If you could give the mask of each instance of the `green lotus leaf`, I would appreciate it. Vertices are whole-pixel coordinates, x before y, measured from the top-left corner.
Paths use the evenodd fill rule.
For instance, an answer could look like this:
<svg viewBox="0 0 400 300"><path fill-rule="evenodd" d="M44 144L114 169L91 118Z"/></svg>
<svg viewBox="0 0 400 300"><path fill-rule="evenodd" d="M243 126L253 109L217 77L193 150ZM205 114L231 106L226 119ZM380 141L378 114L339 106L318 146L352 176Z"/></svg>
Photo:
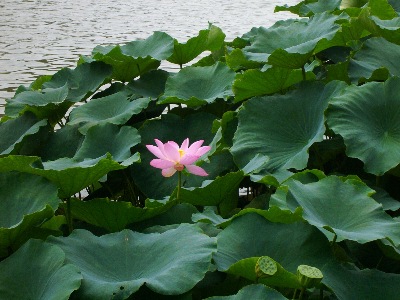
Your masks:
<svg viewBox="0 0 400 300"><path fill-rule="evenodd" d="M43 161L50 160L56 160L63 157L67 157L71 158L74 156L81 145L85 137L79 131L79 123L74 125L64 126L59 129L55 131L50 133L47 140L43 145L41 151L41 157Z"/></svg>
<svg viewBox="0 0 400 300"><path fill-rule="evenodd" d="M141 154L141 164L135 164L130 167L131 175L139 189L148 197L154 199L161 199L172 194L177 185L177 174L169 178L162 177L160 169L152 168L149 164L151 160L156 157L146 149L143 145L155 145L154 139L159 139L164 143L168 141L174 141L181 144L184 139L189 138L191 143L200 140L204 140L204 145L209 145L214 136L211 130L213 121L215 120L215 116L207 113L198 113L187 116L183 119L176 115L172 114L168 114L162 115L161 119L147 120L139 130L139 132L142 138L142 142L138 150ZM202 166L211 175L208 177L199 177L199 180L214 178L219 175L220 167L216 167L214 171L208 169L208 164ZM190 187L190 185L184 185L184 187Z"/></svg>
<svg viewBox="0 0 400 300"><path fill-rule="evenodd" d="M210 267L212 254L216 247L215 240L203 234L199 228L188 224L182 224L178 228L159 233L145 234L126 230L97 237L88 231L82 230L76 230L67 238L48 238L49 242L62 248L66 255L67 261L72 263L79 267L83 276L82 285L78 293L79 298L92 299L108 299L112 298L125 299L137 291L144 284L152 290L160 294L175 295L185 293L194 287L204 276Z"/></svg>
<svg viewBox="0 0 400 300"><path fill-rule="evenodd" d="M50 118L56 122L61 119L72 104L71 102L63 102L67 99L68 93L68 87L67 84L56 88L48 88L38 91L25 91L18 94L13 98L8 100L7 101L5 109L6 114L11 117L16 117L26 111L30 111L36 115L39 119Z"/></svg>
<svg viewBox="0 0 400 300"><path fill-rule="evenodd" d="M388 2L392 7L399 15L400 12L400 3L398 1L394 0L388 0Z"/></svg>
<svg viewBox="0 0 400 300"><path fill-rule="evenodd" d="M324 232L326 228L337 236L338 241L346 239L364 243L375 240L389 238L398 246L400 242L400 229L397 222L384 212L382 206L370 197L366 189L361 189L356 185L348 181L344 182L338 177L334 176L329 176L315 183L303 184L297 181L291 182L287 198L287 205L292 211L297 207L301 206L303 210L303 218L312 225Z"/></svg>
<svg viewBox="0 0 400 300"><path fill-rule="evenodd" d="M400 91L400 78L394 76L383 83L375 82L367 83L361 86L351 86L339 97L332 99L327 111L327 122L329 126L334 132L339 134L343 137L346 148L346 154L351 157L357 158L364 162L364 167L365 171L376 175L381 175L400 164L400 103L397 95Z"/></svg>
<svg viewBox="0 0 400 300"><path fill-rule="evenodd" d="M335 263L328 264L321 270L324 276L323 283L330 288L334 292L338 299L395 299L398 297L400 290L399 286L400 282L400 274L395 274L387 273L374 269L367 269L361 270L340 265Z"/></svg>
<svg viewBox="0 0 400 300"><path fill-rule="evenodd" d="M130 42L120 47L123 54L126 55L137 58L140 57L144 58L149 56L158 60L164 60L168 58L172 54L174 47L174 39L169 35L167 33L156 31L151 36L144 40L139 40Z"/></svg>
<svg viewBox="0 0 400 300"><path fill-rule="evenodd" d="M39 120L31 113L26 113L14 119L9 119L8 121L0 123L0 134L1 138L0 143L0 155L15 153L18 153L24 143L29 137L38 133L41 127L47 126L47 120Z"/></svg>
<svg viewBox="0 0 400 300"><path fill-rule="evenodd" d="M146 206L142 208L133 206L130 202L120 201L112 201L102 198L104 199L95 199L87 201L82 201L78 199L71 199L71 212L74 218L81 220L93 225L104 228L110 232L116 232L125 229L127 225L136 222L140 222L144 220L152 218L167 211L176 202L170 201L164 204L157 202L157 206L152 207L151 202L147 201Z"/></svg>
<svg viewBox="0 0 400 300"><path fill-rule="evenodd" d="M281 264L284 268L290 272L295 273L299 264L308 264L319 268L325 265L331 258L330 246L326 237L315 228L304 222L298 222L290 224L274 223L267 220L259 214L252 213L248 213L237 218L217 236L218 252L213 256L218 270L226 271L235 263L245 258L265 256L268 256Z"/></svg>
<svg viewBox="0 0 400 300"><path fill-rule="evenodd" d="M228 66L233 70L237 72L237 71L249 69L258 69L262 67L264 65L260 62L258 62L252 61L246 58L245 54L243 53L242 49L238 48L236 48L232 50L232 51L225 54L225 61Z"/></svg>
<svg viewBox="0 0 400 300"><path fill-rule="evenodd" d="M156 99L164 92L165 88L165 84L169 74L167 71L161 70L153 70L140 76L140 78L129 83L126 87L136 95L143 97L148 97L152 99Z"/></svg>
<svg viewBox="0 0 400 300"><path fill-rule="evenodd" d="M92 52L92 57L97 61L101 61L107 64L112 66L112 78L124 82L128 82L141 75L151 70L157 69L160 65L160 61L150 56L140 57L134 57L123 53L120 46L96 46ZM128 48L127 51L131 52Z"/></svg>
<svg viewBox="0 0 400 300"><path fill-rule="evenodd" d="M282 300L287 299L282 295L278 292L264 285L260 284L251 284L253 285L248 285L242 288L237 294L229 296L214 296L205 299L208 300L232 300L253 299L259 299L278 300Z"/></svg>
<svg viewBox="0 0 400 300"><path fill-rule="evenodd" d="M255 269L260 258L261 257L249 257L251 258L246 258L239 261L230 266L230 267L226 272L229 274L240 276L254 282L262 283L268 286L276 287L295 288L299 288L301 287L296 275L286 270L277 262L270 258L269 259L275 263L276 270L274 274L269 275L265 275L265 277L260 277L257 282L257 277ZM262 257L268 257L267 255Z"/></svg>
<svg viewBox="0 0 400 300"><path fill-rule="evenodd" d="M71 111L69 125L83 123L80 129L81 133L86 134L87 130L91 127L98 124L112 123L113 124L120 125L124 124L134 115L139 113L148 106L150 99L148 98L141 98L130 101L124 92L120 92L101 98L94 99L87 103L76 108Z"/></svg>
<svg viewBox="0 0 400 300"><path fill-rule="evenodd" d="M397 211L400 207L400 202L389 195L389 193L385 191L386 190L380 188L374 187L376 191L376 193L372 195L372 198L379 203L381 203L384 210Z"/></svg>
<svg viewBox="0 0 400 300"><path fill-rule="evenodd" d="M232 85L235 77L235 73L223 63L219 62L211 66L201 67L186 67L181 70L175 75L168 78L166 84L164 95L160 98L159 103L163 104L170 103L181 103L190 106L197 106L213 102L218 98L226 99L231 96L233 96Z"/></svg>
<svg viewBox="0 0 400 300"><path fill-rule="evenodd" d="M268 69L264 72L256 69L248 70L243 73L239 73L236 77L233 86L233 90L235 94L235 101L238 102L254 96L258 96L280 92L297 83L303 80L303 75L301 69L295 70L285 68L273 67ZM315 75L311 72L306 72L307 79L315 78Z"/></svg>
<svg viewBox="0 0 400 300"><path fill-rule="evenodd" d="M59 198L67 198L77 193L91 184L96 182L109 172L112 171L126 168L126 164L120 164L113 160L110 154L94 159L86 159L81 161L71 158L62 158L52 161L41 162L40 157L26 156L11 156L0 158L0 172L13 171L18 171L42 176L48 179L54 183L59 187ZM139 157L132 156L137 160Z"/></svg>
<svg viewBox="0 0 400 300"><path fill-rule="evenodd" d="M312 55L335 45L339 43L333 39L341 27L335 22L343 17L327 13L317 14L311 17L308 22L298 21L286 26L274 26L268 29L260 28L252 41L251 45L244 48L244 52L248 59L261 62L267 62L271 65L286 68L295 69L303 67Z"/></svg>
<svg viewBox="0 0 400 300"><path fill-rule="evenodd" d="M180 201L189 203L195 205L210 206L214 206L218 205L220 213L223 216L228 214L237 207L239 186L244 176L243 171L233 173L229 173L212 181L204 181L201 187L184 189L186 188L181 189L180 194Z"/></svg>
<svg viewBox="0 0 400 300"><path fill-rule="evenodd" d="M201 30L196 37L191 38L185 43L180 43L176 40L174 40L174 49L173 53L167 60L172 63L182 65L187 63L191 61L198 56L203 52L207 50L214 51L219 49L223 46L225 35L220 28L210 25L209 29L205 30Z"/></svg>
<svg viewBox="0 0 400 300"><path fill-rule="evenodd" d="M22 300L35 299L49 300L58 299L69 299L71 293L79 288L81 284L82 276L77 267L71 264L65 264L65 254L59 247L45 243L39 240L29 240L26 244L11 256L0 262L0 294L2 299L18 299Z"/></svg>
<svg viewBox="0 0 400 300"><path fill-rule="evenodd" d="M291 168L302 169L306 167L308 159L308 148L315 142L322 141L325 130L324 121L324 111L328 104L328 100L341 92L345 85L343 82L332 82L326 85L316 82L304 82L299 88L284 95L276 95L250 99L243 106L238 115L239 122L231 151L238 166L243 169L256 155L269 156L269 160L263 167L265 171L274 172L280 169L287 169Z"/></svg>
<svg viewBox="0 0 400 300"><path fill-rule="evenodd" d="M46 179L42 177L30 174L15 172L5 172L0 174L0 257L6 256L9 249L16 249L29 238L29 232L30 228L41 225L47 219L52 217L60 202L57 196L57 187Z"/></svg>
<svg viewBox="0 0 400 300"><path fill-rule="evenodd" d="M125 126L119 127L116 125L109 123L104 123L89 128L81 146L74 156L76 160L92 159L100 157L107 153L110 153L115 161L121 162L131 157L131 153L130 148L140 143L141 138L136 128Z"/></svg>
<svg viewBox="0 0 400 300"><path fill-rule="evenodd" d="M283 5L285 6L275 6L274 12L288 11L292 13L296 14L302 17L310 16L318 13L322 13L328 11L334 11L339 9L342 1L338 0L330 1L332 0L305 0L293 6Z"/></svg>
<svg viewBox="0 0 400 300"><path fill-rule="evenodd" d="M376 80L381 81L385 80L390 76L400 76L400 72L395 62L400 59L400 46L392 43L381 37L371 38L365 41L361 49L354 56L350 61L349 68L349 74L351 81L355 83L362 82L369 80Z"/></svg>
<svg viewBox="0 0 400 300"><path fill-rule="evenodd" d="M55 90L67 85L68 89L68 95L65 99L70 102L78 102L86 99L96 91L106 82L111 75L112 70L110 66L100 62L93 62L89 63L85 63L81 64L74 69L64 68L53 75L50 81L44 83L42 88L55 89Z"/></svg>

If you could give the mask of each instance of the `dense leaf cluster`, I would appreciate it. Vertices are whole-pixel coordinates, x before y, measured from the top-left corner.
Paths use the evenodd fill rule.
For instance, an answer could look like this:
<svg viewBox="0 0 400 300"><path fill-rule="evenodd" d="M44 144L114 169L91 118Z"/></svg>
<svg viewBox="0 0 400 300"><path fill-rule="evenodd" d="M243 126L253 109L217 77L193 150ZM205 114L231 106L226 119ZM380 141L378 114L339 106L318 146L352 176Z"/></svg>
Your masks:
<svg viewBox="0 0 400 300"><path fill-rule="evenodd" d="M226 41L222 30L212 25L183 44L164 32L156 32L148 38L121 45L95 47L90 57L81 57L75 69L63 69L51 76L41 76L28 87L20 86L12 99L7 100L6 113L0 124L0 299L356 299L398 299L400 294L400 67L400 7L395 0L370 0L361 7L343 7L341 1L305 0L295 6L275 8L298 14L299 18L280 21L269 28L255 28L232 41ZM198 163L210 174L205 178L183 173L183 186L177 200L177 175L167 179L148 164L154 157L145 147L156 139L180 143L188 136L191 142L202 140L213 149Z"/></svg>

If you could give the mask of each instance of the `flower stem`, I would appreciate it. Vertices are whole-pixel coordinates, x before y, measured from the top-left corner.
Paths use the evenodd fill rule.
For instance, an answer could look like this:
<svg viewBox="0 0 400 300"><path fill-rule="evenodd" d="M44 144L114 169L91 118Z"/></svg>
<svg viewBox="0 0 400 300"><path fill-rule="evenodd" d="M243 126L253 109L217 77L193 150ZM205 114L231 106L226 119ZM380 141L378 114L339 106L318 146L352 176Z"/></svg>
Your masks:
<svg viewBox="0 0 400 300"><path fill-rule="evenodd" d="M179 204L180 202L180 194L182 179L182 175L181 173L183 172L178 171L178 179L177 194L177 200Z"/></svg>

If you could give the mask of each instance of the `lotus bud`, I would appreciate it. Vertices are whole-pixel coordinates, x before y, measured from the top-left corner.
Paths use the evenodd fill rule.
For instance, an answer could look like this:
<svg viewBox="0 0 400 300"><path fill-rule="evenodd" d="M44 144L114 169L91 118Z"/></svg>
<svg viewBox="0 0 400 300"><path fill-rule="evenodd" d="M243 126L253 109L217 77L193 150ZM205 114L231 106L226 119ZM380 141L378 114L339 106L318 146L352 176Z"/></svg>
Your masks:
<svg viewBox="0 0 400 300"><path fill-rule="evenodd" d="M278 266L276 262L271 258L267 256L264 256L259 258L257 262L255 267L255 271L257 278L263 278L267 277L272 276L278 271Z"/></svg>
<svg viewBox="0 0 400 300"><path fill-rule="evenodd" d="M322 281L323 277L323 275L321 271L317 268L311 266L305 265L299 265L297 269L297 276L300 283L302 287L306 288L310 288L315 287Z"/></svg>

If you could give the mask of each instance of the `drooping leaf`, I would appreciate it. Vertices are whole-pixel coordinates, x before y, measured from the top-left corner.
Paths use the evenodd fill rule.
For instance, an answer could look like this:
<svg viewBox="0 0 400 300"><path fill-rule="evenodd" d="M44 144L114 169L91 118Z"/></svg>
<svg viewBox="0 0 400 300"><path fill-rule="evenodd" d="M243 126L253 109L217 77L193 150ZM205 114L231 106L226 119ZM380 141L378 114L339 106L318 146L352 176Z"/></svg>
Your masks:
<svg viewBox="0 0 400 300"><path fill-rule="evenodd" d="M295 70L285 68L273 67L268 69L264 72L256 69L248 70L243 73L239 73L236 77L233 85L233 89L235 94L235 101L237 102L255 96L259 96L269 94L271 94L282 91L295 84L303 80L303 75L301 69ZM306 78L310 79L316 76L311 72L306 72Z"/></svg>
<svg viewBox="0 0 400 300"><path fill-rule="evenodd" d="M174 39L166 33L158 31L156 31L150 36L144 40L133 41L121 46L121 50L123 54L136 58L140 57L145 58L149 56L155 59L160 61L168 58L172 54L173 50Z"/></svg>
<svg viewBox="0 0 400 300"><path fill-rule="evenodd" d="M76 160L93 159L100 157L108 153L110 153L115 161L122 162L131 157L131 148L139 143L141 139L137 129L129 126L117 127L119 126L109 123L102 123L89 128L83 141L81 146L74 156Z"/></svg>
<svg viewBox="0 0 400 300"><path fill-rule="evenodd" d="M164 95L160 98L159 103L181 103L190 106L198 106L213 102L218 98L226 99L232 95L233 97L232 86L235 76L235 72L228 68L225 64L218 62L212 66L202 67L186 67L181 70L174 76L170 76L167 80Z"/></svg>
<svg viewBox="0 0 400 300"><path fill-rule="evenodd" d="M131 174L139 188L147 197L154 199L161 199L166 196L171 194L176 187L177 181L177 173L172 177L168 178L162 177L160 169L152 168L149 164L151 160L156 157L146 149L143 145L155 145L154 139L159 139L164 143L168 141L174 141L181 144L184 139L189 138L190 143L200 140L204 140L204 145L209 145L213 138L213 134L211 130L215 116L205 113L198 113L182 118L173 114L162 115L161 119L147 120L139 130L142 140L139 150L141 154L141 164L137 164L130 167ZM214 174L220 170L217 167L214 172L208 177L201 177L200 180L208 179L216 177L220 173ZM201 166L208 171L207 164ZM191 187L186 185L184 187Z"/></svg>
<svg viewBox="0 0 400 300"><path fill-rule="evenodd" d="M214 296L205 299L208 300L232 300L253 299L261 299L278 300L282 300L287 299L283 295L276 291L261 284L251 284L253 285L248 285L242 288L237 294L229 296Z"/></svg>
<svg viewBox="0 0 400 300"><path fill-rule="evenodd" d="M242 171L227 174L212 181L204 182L201 187L185 189L181 189L180 194L180 200L194 205L209 206L219 206L221 215L228 215L233 209L237 207L239 186L244 176Z"/></svg>
<svg viewBox="0 0 400 300"><path fill-rule="evenodd" d="M51 80L43 84L43 88L56 89L66 86L68 87L68 95L65 100L72 102L78 102L86 99L96 91L107 81L109 76L111 76L111 67L101 62L93 62L89 63L82 63L73 70L65 68L56 73L52 76Z"/></svg>
<svg viewBox="0 0 400 300"><path fill-rule="evenodd" d="M49 242L62 248L66 255L67 261L72 263L79 267L83 276L82 285L78 293L81 298L104 299L109 299L113 297L124 299L134 293L144 284L149 288L157 293L170 295L183 293L193 288L204 276L210 266L212 254L215 250L215 241L202 233L200 229L188 224L183 224L176 228L162 233L144 234L127 230L98 237L85 230L75 230L68 238L50 238Z"/></svg>
<svg viewBox="0 0 400 300"><path fill-rule="evenodd" d="M31 113L26 113L16 118L9 120L0 124L0 155L8 154L12 154L19 153L19 149L24 145L22 145L27 138L35 134L43 127L47 125L47 120L39 120Z"/></svg>
<svg viewBox="0 0 400 300"><path fill-rule="evenodd" d="M144 220L152 218L167 211L176 202L170 201L164 204L160 203L154 204L152 207L147 201L148 206L142 208L133 206L130 202L120 201L111 201L107 199L95 199L87 201L83 201L76 199L71 199L71 212L74 218L81 220L93 225L104 228L110 232L116 232L125 229L127 225L136 222L140 222Z"/></svg>
<svg viewBox="0 0 400 300"><path fill-rule="evenodd" d="M258 214L249 213L237 218L217 236L218 251L214 256L214 260L218 269L222 271L228 270L231 265L245 258L265 256L268 256L278 262L287 270L295 273L299 264L306 264L318 267L325 265L331 259L330 248L328 241L325 236L312 226L302 222L298 222L290 224L273 223Z"/></svg>
<svg viewBox="0 0 400 300"><path fill-rule="evenodd" d="M76 266L65 263L65 254L59 247L45 243L39 240L30 240L10 257L0 262L0 294L2 299L19 299L23 300L34 299L51 300L56 299L65 300L69 299L71 293L79 288L81 284L82 276Z"/></svg>
<svg viewBox="0 0 400 300"><path fill-rule="evenodd" d="M381 205L379 204L365 192L370 190L363 190L358 186L350 182L344 182L338 177L332 175L314 183L304 184L293 180L289 186L289 191L287 197L287 205L292 211L297 207L301 206L303 210L303 218L309 223L323 231L326 229L336 234L338 241L347 239L363 243L375 240L389 238L398 246L400 242L400 229L397 222L384 212Z"/></svg>
<svg viewBox="0 0 400 300"><path fill-rule="evenodd" d="M338 0L330 1L332 0L305 0L293 6L283 5L285 6L276 6L274 12L289 11L293 13L303 17L312 15L318 13L322 13L328 11L333 11L338 10L342 1Z"/></svg>
<svg viewBox="0 0 400 300"><path fill-rule="evenodd" d="M129 83L126 87L130 90L136 95L143 97L148 97L155 100L163 93L164 93L166 81L170 74L166 71L158 69L159 70L154 70L144 74L138 79L133 81Z"/></svg>
<svg viewBox="0 0 400 300"><path fill-rule="evenodd" d="M340 265L335 263L330 263L320 270L323 272L324 278L323 283L333 290L338 299L368 299L372 300L377 299L396 299L400 291L399 285L400 283L400 274L395 274L387 273L374 269L367 269L361 270Z"/></svg>
<svg viewBox="0 0 400 300"><path fill-rule="evenodd" d="M374 80L380 81L384 81L390 76L400 76L400 72L395 62L400 59L400 46L392 43L381 37L371 38L365 41L361 49L354 56L350 61L349 68L349 75L352 82L357 83Z"/></svg>
<svg viewBox="0 0 400 300"><path fill-rule="evenodd" d="M91 101L72 110L70 114L70 120L68 124L71 125L82 123L83 124L80 128L81 133L85 134L89 128L95 125L109 123L120 125L124 124L134 115L139 113L146 108L150 101L150 98L141 98L130 101L124 92L119 92L102 98L94 99Z"/></svg>
<svg viewBox="0 0 400 300"><path fill-rule="evenodd" d="M209 29L199 31L198 35L194 37L189 39L186 43L180 43L176 40L174 40L174 50L172 55L168 59L169 62L180 65L186 64L198 56L203 52L207 50L213 51L217 50L222 47L224 41L225 35L220 28L210 25Z"/></svg>
<svg viewBox="0 0 400 300"><path fill-rule="evenodd" d="M140 57L134 57L127 54L123 53L120 46L96 46L92 52L92 56L94 60L103 62L107 64L112 66L112 73L111 77L117 80L124 82L128 82L141 75L145 73L158 68L160 64L160 61L150 56Z"/></svg>
<svg viewBox="0 0 400 300"><path fill-rule="evenodd" d="M312 83L306 82L298 87L299 88L284 95L278 95L249 99L238 113L239 122L231 151L238 166L243 169L257 154L269 157L269 161L262 167L270 172L280 169L287 169L291 168L302 169L307 166L308 154L308 148L315 142L322 141L325 130L323 113L328 104L328 100L341 92L345 84L341 82L332 82L325 86L316 82Z"/></svg>
<svg viewBox="0 0 400 300"><path fill-rule="evenodd" d="M317 14L311 17L308 22L298 21L286 26L274 26L268 29L260 28L251 44L243 49L248 59L261 62L268 62L268 64L279 67L295 69L303 67L310 57L314 54L336 45L340 42L333 40L340 28L335 22L341 18L332 14L326 13L321 14Z"/></svg>
<svg viewBox="0 0 400 300"><path fill-rule="evenodd" d="M96 182L109 172L115 170L126 168L126 165L120 164L112 159L110 153L101 157L94 159L86 159L81 161L71 158L62 158L52 161L42 162L39 157L27 156L11 156L0 158L0 172L13 171L18 171L42 176L48 179L54 183L59 187L59 198L67 198L77 193L91 184ZM138 155L131 158L138 160Z"/></svg>
<svg viewBox="0 0 400 300"><path fill-rule="evenodd" d="M57 187L46 179L42 177L30 174L15 172L5 172L0 174L0 257L7 256L8 249L15 250L30 237L27 233L32 227L38 226L53 215L60 202L57 196Z"/></svg>
<svg viewBox="0 0 400 300"><path fill-rule="evenodd" d="M332 130L343 137L346 148L346 154L351 157L357 158L364 162L364 170L375 175L381 175L400 164L400 100L397 96L400 90L400 78L394 76L383 83L375 82L367 83L361 86L350 86L342 95L331 100L327 113L327 123Z"/></svg>
<svg viewBox="0 0 400 300"><path fill-rule="evenodd" d="M68 157L72 158L75 154L81 145L83 141L84 137L79 131L79 124L60 127L57 131L50 133L48 138L44 144L41 150L41 157L43 161L50 160L56 160L63 157Z"/></svg>
<svg viewBox="0 0 400 300"><path fill-rule="evenodd" d="M18 94L13 98L7 101L5 109L6 114L11 117L16 117L26 111L30 111L39 119L51 119L55 123L61 119L72 104L72 102L65 102L68 95L68 86L66 84L62 86L54 88L48 88L38 91L25 91Z"/></svg>

